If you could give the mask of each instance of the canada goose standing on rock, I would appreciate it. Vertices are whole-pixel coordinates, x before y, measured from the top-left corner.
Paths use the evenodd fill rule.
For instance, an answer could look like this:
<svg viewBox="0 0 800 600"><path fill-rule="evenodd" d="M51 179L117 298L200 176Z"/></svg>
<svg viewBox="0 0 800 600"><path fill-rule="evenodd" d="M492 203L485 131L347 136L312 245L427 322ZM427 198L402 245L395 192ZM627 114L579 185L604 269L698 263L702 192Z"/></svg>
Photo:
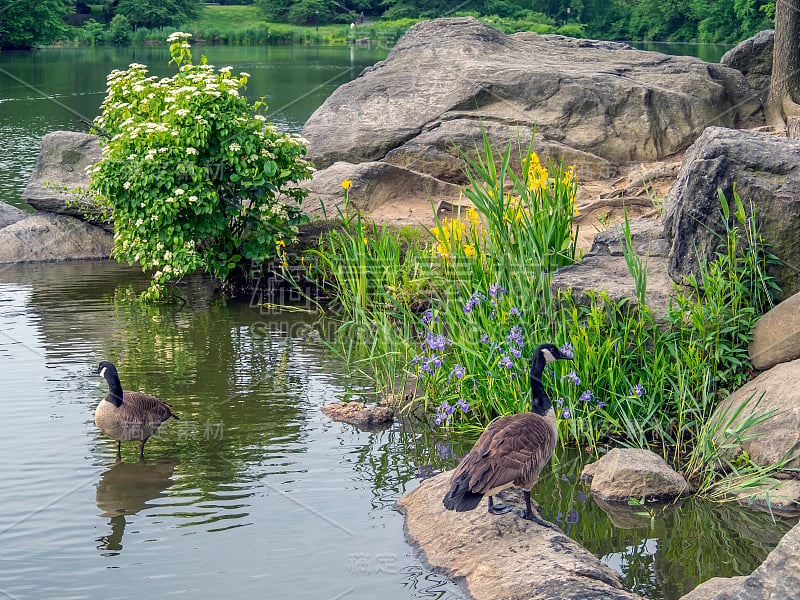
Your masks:
<svg viewBox="0 0 800 600"><path fill-rule="evenodd" d="M152 396L139 392L123 391L116 368L111 362L103 361L98 365L97 374L106 379L109 385L109 392L96 408L94 419L97 427L105 434L117 441L117 460L121 460L121 441L140 441L140 459L144 459L144 444L155 433L162 423L171 418L179 419L176 415L172 414L170 405Z"/></svg>
<svg viewBox="0 0 800 600"><path fill-rule="evenodd" d="M512 507L494 503L492 496L504 489L514 486L525 489L526 511L518 511L522 517L548 527L554 526L541 519L532 512L530 491L542 469L552 456L557 442L557 426L553 406L542 384L541 377L546 365L560 359L571 360L571 355L561 351L553 344L542 344L535 349L529 372L531 391L531 411L502 417L490 424L470 451L462 460L452 476L451 487L443 501L445 508L459 512L473 510L484 496L488 496L489 513L502 514L512 511Z"/></svg>

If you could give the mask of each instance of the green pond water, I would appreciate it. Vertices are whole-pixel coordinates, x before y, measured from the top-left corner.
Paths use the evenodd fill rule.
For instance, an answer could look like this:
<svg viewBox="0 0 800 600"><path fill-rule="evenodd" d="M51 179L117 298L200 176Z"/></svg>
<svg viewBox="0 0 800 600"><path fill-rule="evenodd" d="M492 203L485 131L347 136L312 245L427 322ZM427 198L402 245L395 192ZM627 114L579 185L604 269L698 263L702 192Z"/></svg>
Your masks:
<svg viewBox="0 0 800 600"><path fill-rule="evenodd" d="M321 342L305 335L311 326L328 335L332 326L311 311L266 310L248 302L223 301L203 279L193 279L180 291L188 302L182 306L142 306L137 298L148 282L137 270L104 261L0 267L0 421L6 425L0 449L0 596L17 599L167 596L259 598L463 598L461 589L424 565L404 539L402 517L392 509L395 501L429 475L454 466L475 438L443 436L418 419L404 419L384 431L364 432L328 420L319 410L324 403L367 394L370 383L356 378ZM748 574L763 560L791 524L733 506L693 500L655 514L655 520L625 510L606 515L577 479L585 457L561 450L533 492L545 516L624 576L628 588L655 600L677 598L710 577ZM0 200L17 201L35 161L40 135L58 128L81 129L77 113L93 117L103 96L105 72L133 61L165 65L165 49L141 48L48 50L31 54L0 54L0 170ZM251 72L249 91L255 97L268 93L274 121L294 132L331 90L386 53L348 48L205 48L210 61ZM99 360L116 362L125 388L145 390L171 403L182 420L169 422L146 446L146 461L138 462L136 443L123 448L123 465L114 464L115 444L94 427L93 410L107 392L106 382L92 375ZM37 89L55 97L43 100Z"/></svg>

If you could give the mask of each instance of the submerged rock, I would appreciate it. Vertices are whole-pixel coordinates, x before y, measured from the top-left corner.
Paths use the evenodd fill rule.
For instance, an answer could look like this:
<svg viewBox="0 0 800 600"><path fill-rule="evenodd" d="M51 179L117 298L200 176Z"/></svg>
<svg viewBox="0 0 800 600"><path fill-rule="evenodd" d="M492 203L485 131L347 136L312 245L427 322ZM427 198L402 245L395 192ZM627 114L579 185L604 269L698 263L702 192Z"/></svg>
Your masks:
<svg viewBox="0 0 800 600"><path fill-rule="evenodd" d="M357 79L341 86L311 115L302 132L310 142L309 157L320 169L338 161L360 162L381 160L396 149L394 160L405 166L414 160L414 170L427 173L424 163L412 157L423 157L431 143L415 139L421 136L437 136L437 148L447 136L435 134L439 127L458 132L470 127L479 134L481 120L506 125L516 141L515 127L535 128L542 142L568 145L582 169L582 158L588 158L588 167L603 161L619 162L656 160L687 148L709 124L738 127L763 125L762 105L740 72L696 59L634 50L621 45L525 32L507 35L473 18L453 18L422 22L412 27L395 45L386 60L366 69Z"/></svg>
<svg viewBox="0 0 800 600"><path fill-rule="evenodd" d="M800 516L800 481L794 480L775 481L771 484L766 484L737 493L736 500L744 506L784 516Z"/></svg>
<svg viewBox="0 0 800 600"><path fill-rule="evenodd" d="M664 204L664 223L671 246L669 273L677 281L692 272L700 280L699 262L701 257L712 258L726 232L717 191L722 190L734 210L732 190L734 182L748 217L753 217L770 249L785 264L771 267L768 271L777 278L786 298L800 290L800 162L800 142L756 132L709 127L687 152L676 181L673 185Z"/></svg>
<svg viewBox="0 0 800 600"><path fill-rule="evenodd" d="M800 359L779 364L762 373L726 398L713 412L710 422L717 423L722 420L716 443L720 446L726 446L725 455L732 460L744 450L755 464L762 466L771 466L779 463L784 457L793 459L786 464L787 469L800 469ZM751 416L762 416L772 412L773 417L751 426L736 439L724 435L726 431Z"/></svg>
<svg viewBox="0 0 800 600"><path fill-rule="evenodd" d="M460 513L444 509L442 500L450 485L451 472L446 472L423 481L419 487L399 500L396 507L405 515L405 528L409 540L418 547L431 567L464 584L472 598L479 600L524 600L579 599L632 600L639 597L625 590L621 576L567 536L519 517L514 512L504 515L488 514L485 502L472 511ZM525 506L519 496L517 506Z"/></svg>
<svg viewBox="0 0 800 600"><path fill-rule="evenodd" d="M335 402L323 406L321 411L333 420L347 423L363 429L373 429L387 426L393 422L394 418L394 412L390 407L372 406L367 406L363 403L359 402Z"/></svg>
<svg viewBox="0 0 800 600"><path fill-rule="evenodd" d="M16 222L0 230L0 263L11 263L109 258L113 245L113 236L104 230L72 217L45 213L38 213Z"/></svg>
<svg viewBox="0 0 800 600"><path fill-rule="evenodd" d="M700 585L687 595L683 596L682 600L791 600L800 599L800 525L797 525L785 535L763 563L750 575L730 578L713 578Z"/></svg>
<svg viewBox="0 0 800 600"><path fill-rule="evenodd" d="M596 462L586 466L581 475L582 480L591 482L591 490L593 495L607 502L625 502L635 498L650 501L666 501L691 493L690 486L684 478L669 467L663 458L648 450L614 448Z"/></svg>
<svg viewBox="0 0 800 600"><path fill-rule="evenodd" d="M752 332L752 340L749 345L748 352L755 368L759 370L766 370L780 363L800 358L800 292L778 304L756 322Z"/></svg>

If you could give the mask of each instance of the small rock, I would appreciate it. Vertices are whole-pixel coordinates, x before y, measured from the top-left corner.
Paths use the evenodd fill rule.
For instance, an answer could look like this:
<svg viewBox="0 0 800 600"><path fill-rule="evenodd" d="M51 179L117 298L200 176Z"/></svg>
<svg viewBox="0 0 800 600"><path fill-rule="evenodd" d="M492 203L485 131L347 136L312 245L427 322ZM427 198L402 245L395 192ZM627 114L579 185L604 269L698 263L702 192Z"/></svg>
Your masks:
<svg viewBox="0 0 800 600"><path fill-rule="evenodd" d="M731 578L713 578L700 585L687 595L683 596L682 600L800 600L800 525L796 525L781 540L767 558L751 575Z"/></svg>
<svg viewBox="0 0 800 600"><path fill-rule="evenodd" d="M626 502L631 499L644 497L648 501L664 501L673 499L690 493L690 487L684 478L669 467L664 459L649 450L615 448L597 461L585 467L581 475L582 480L591 482L591 490L593 495L607 502Z"/></svg>
<svg viewBox="0 0 800 600"><path fill-rule="evenodd" d="M598 497L594 497L593 500L602 511L608 516L615 528L620 529L645 529L651 527L651 516L643 507L631 506L626 503L616 502L608 502L604 501ZM675 508L673 503L652 504L648 503L647 509L661 515L666 511L672 512Z"/></svg>
<svg viewBox="0 0 800 600"><path fill-rule="evenodd" d="M760 318L757 322L752 332L753 338L749 345L748 351L754 367L759 370L766 370L780 363L800 358L800 293L797 293L779 304Z"/></svg>
<svg viewBox="0 0 800 600"><path fill-rule="evenodd" d="M0 201L0 229L12 224L29 216L30 214L20 209Z"/></svg>
<svg viewBox="0 0 800 600"><path fill-rule="evenodd" d="M392 423L394 419L394 412L391 408L376 406L367 406L363 403L359 402L335 402L323 406L321 411L335 421L346 422L362 429L369 429L380 428Z"/></svg>
<svg viewBox="0 0 800 600"><path fill-rule="evenodd" d="M785 465L787 469L800 469L800 391L800 360L779 364L762 373L726 398L713 412L710 422L715 423L720 419L724 419L716 444L729 446L725 451L726 456L731 460L745 450L753 462L761 466L771 466L777 464L785 457L795 457ZM775 416L748 428L739 440L724 437L724 431L752 415L762 415L775 410ZM731 424L727 423L749 399L750 403Z"/></svg>
<svg viewBox="0 0 800 600"><path fill-rule="evenodd" d="M776 481L772 484L767 484L741 492L736 495L737 501L744 506L751 507L768 512L788 516L795 516L800 515L800 481L794 480Z"/></svg>
<svg viewBox="0 0 800 600"><path fill-rule="evenodd" d="M16 222L0 230L0 263L11 263L109 258L113 245L113 236L104 230L72 217L46 213L38 213Z"/></svg>
<svg viewBox="0 0 800 600"><path fill-rule="evenodd" d="M465 583L471 598L478 600L550 600L555 598L573 600L588 598L608 600L633 600L639 597L625 590L621 576L577 543L561 533L521 518L514 512L504 515L488 514L485 501L473 511L459 513L445 509L442 500L450 486L452 470L424 480L419 487L401 498L396 505L404 515L407 537L422 551L428 563L451 578ZM523 506L522 495L517 493L515 504Z"/></svg>

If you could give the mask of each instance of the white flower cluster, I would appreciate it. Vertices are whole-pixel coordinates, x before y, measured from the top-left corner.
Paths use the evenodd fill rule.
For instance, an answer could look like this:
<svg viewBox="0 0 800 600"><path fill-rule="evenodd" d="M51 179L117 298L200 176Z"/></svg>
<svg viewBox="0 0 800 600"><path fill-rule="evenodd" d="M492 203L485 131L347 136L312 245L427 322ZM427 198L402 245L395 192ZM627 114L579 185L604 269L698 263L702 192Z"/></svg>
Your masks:
<svg viewBox="0 0 800 600"><path fill-rule="evenodd" d="M192 34L176 31L169 35L166 41L170 43L179 41L187 39L192 37Z"/></svg>

